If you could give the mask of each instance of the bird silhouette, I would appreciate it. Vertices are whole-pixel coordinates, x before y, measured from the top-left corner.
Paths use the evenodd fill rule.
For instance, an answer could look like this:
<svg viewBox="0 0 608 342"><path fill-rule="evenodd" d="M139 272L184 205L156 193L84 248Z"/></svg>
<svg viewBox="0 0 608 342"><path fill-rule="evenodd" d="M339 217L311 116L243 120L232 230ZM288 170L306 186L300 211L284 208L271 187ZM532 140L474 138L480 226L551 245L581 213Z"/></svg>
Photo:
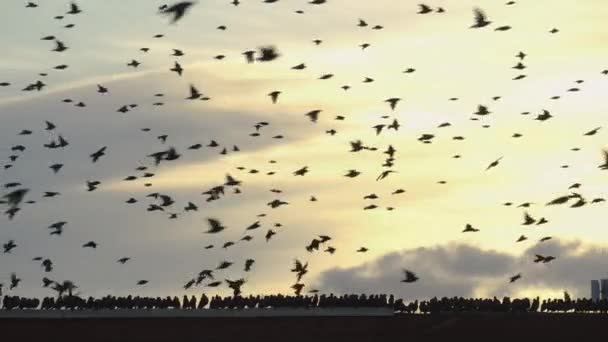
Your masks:
<svg viewBox="0 0 608 342"><path fill-rule="evenodd" d="M403 271L404 275L404 279L401 280L401 282L406 283L411 283L415 282L419 280L419 277L413 272L409 270L404 269Z"/></svg>
<svg viewBox="0 0 608 342"><path fill-rule="evenodd" d="M501 157L499 158L491 163L490 163L486 169L486 171L492 168L494 168L499 165L500 160L504 157Z"/></svg>
<svg viewBox="0 0 608 342"><path fill-rule="evenodd" d="M601 170L608 170L608 150L604 150L602 151L603 153L604 163L598 166Z"/></svg>
<svg viewBox="0 0 608 342"><path fill-rule="evenodd" d="M183 68L181 66L178 62L174 62L174 67L169 70L175 72L180 76L182 76L183 72Z"/></svg>
<svg viewBox="0 0 608 342"><path fill-rule="evenodd" d="M354 178L360 175L362 173L356 170L352 169L351 169L344 175L345 177Z"/></svg>
<svg viewBox="0 0 608 342"><path fill-rule="evenodd" d="M117 260L117 262L121 264L125 264L131 259L128 257L124 257Z"/></svg>
<svg viewBox="0 0 608 342"><path fill-rule="evenodd" d="M174 24L181 20L184 16L196 3L195 1L181 1L165 8L160 9L160 13L163 15L169 16L171 17L170 22Z"/></svg>
<svg viewBox="0 0 608 342"><path fill-rule="evenodd" d="M479 232L480 230L475 228L470 224L466 224L465 228L462 232L464 233L469 232Z"/></svg>
<svg viewBox="0 0 608 342"><path fill-rule="evenodd" d="M55 42L56 46L52 51L57 52L63 52L69 49L68 48L62 41L57 40L53 41Z"/></svg>
<svg viewBox="0 0 608 342"><path fill-rule="evenodd" d="M251 268L255 262L255 260L253 259L247 259L245 262L245 266L244 271L247 272L251 271Z"/></svg>
<svg viewBox="0 0 608 342"><path fill-rule="evenodd" d="M257 61L263 62L267 62L272 61L280 57L280 55L274 46L266 46L258 48L259 58L258 56Z"/></svg>
<svg viewBox="0 0 608 342"><path fill-rule="evenodd" d="M526 211L524 214L524 223L521 224L524 225L531 225L537 222L536 221L536 220L530 216Z"/></svg>
<svg viewBox="0 0 608 342"><path fill-rule="evenodd" d="M9 290L12 290L18 287L20 282L21 282L21 278L18 278L16 274L16 273L12 272L10 278L10 285Z"/></svg>
<svg viewBox="0 0 608 342"><path fill-rule="evenodd" d="M481 9L477 8L476 8L472 11L474 11L474 18L475 22L474 23L470 28L482 28L492 23L491 22L490 20L489 22L485 14Z"/></svg>
<svg viewBox="0 0 608 342"><path fill-rule="evenodd" d="M418 5L419 9L418 14L427 14L433 12L433 9L427 5L425 4L420 4Z"/></svg>
<svg viewBox="0 0 608 342"><path fill-rule="evenodd" d="M512 283L516 281L522 277L521 273L519 273L509 278L510 279L510 283Z"/></svg>
<svg viewBox="0 0 608 342"><path fill-rule="evenodd" d="M209 229L206 233L218 233L226 229L220 222L219 220L212 218L207 218L207 221L210 228Z"/></svg>
<svg viewBox="0 0 608 342"><path fill-rule="evenodd" d="M18 207L21 202L22 202L29 191L29 189L22 188L24 189L18 189L11 192L2 196L6 203L9 207L14 208Z"/></svg>
<svg viewBox="0 0 608 342"><path fill-rule="evenodd" d="M3 244L3 253L10 253L12 249L16 248L17 246L14 240L9 240L7 243Z"/></svg>
<svg viewBox="0 0 608 342"><path fill-rule="evenodd" d="M299 282L304 275L308 272L308 263L303 263L297 259L295 259L294 262L294 266L291 270L291 272L296 273L297 278L297 282Z"/></svg>
<svg viewBox="0 0 608 342"><path fill-rule="evenodd" d="M96 249L98 245L97 243L93 241L90 241L82 245L83 248L88 248L86 247Z"/></svg>
<svg viewBox="0 0 608 342"><path fill-rule="evenodd" d="M69 11L65 14L75 15L83 12L80 8L75 2L71 2L70 5L70 11Z"/></svg>
<svg viewBox="0 0 608 342"><path fill-rule="evenodd" d="M93 163L97 162L98 159L105 155L105 152L107 148L107 146L104 146L95 152L90 155L90 159L91 158Z"/></svg>
<svg viewBox="0 0 608 342"><path fill-rule="evenodd" d="M197 89L197 88L192 85L190 85L190 96L185 99L193 100L198 99L203 95Z"/></svg>
<svg viewBox="0 0 608 342"><path fill-rule="evenodd" d="M390 98L384 101L389 103L392 110L395 110L397 103L402 99L400 98Z"/></svg>
<svg viewBox="0 0 608 342"><path fill-rule="evenodd" d="M270 95L273 104L276 104L278 99L278 97L281 93L281 91L274 91L268 94L269 97Z"/></svg>

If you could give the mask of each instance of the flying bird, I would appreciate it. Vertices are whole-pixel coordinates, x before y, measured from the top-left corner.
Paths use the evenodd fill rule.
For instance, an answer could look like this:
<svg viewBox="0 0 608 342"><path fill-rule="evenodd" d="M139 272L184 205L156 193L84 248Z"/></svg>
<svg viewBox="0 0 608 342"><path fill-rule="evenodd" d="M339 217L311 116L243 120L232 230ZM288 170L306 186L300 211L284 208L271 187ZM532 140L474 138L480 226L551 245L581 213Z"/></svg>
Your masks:
<svg viewBox="0 0 608 342"><path fill-rule="evenodd" d="M281 93L281 91L274 91L268 94L269 97L270 95L273 104L276 104L279 96Z"/></svg>
<svg viewBox="0 0 608 342"><path fill-rule="evenodd" d="M402 99L400 98L390 98L384 101L387 102L390 104L390 108L393 110L395 110L397 103Z"/></svg>
<svg viewBox="0 0 608 342"><path fill-rule="evenodd" d="M470 224L466 224L465 228L462 232L464 233L469 232L477 232L480 230L475 228Z"/></svg>
<svg viewBox="0 0 608 342"><path fill-rule="evenodd" d="M486 169L486 171L497 166L498 166L500 161L503 157L501 157L499 158L491 163L490 163Z"/></svg>
<svg viewBox="0 0 608 342"><path fill-rule="evenodd" d="M70 11L69 11L65 14L75 15L81 13L82 13L82 11L78 5L74 2L71 2L70 5Z"/></svg>
<svg viewBox="0 0 608 342"><path fill-rule="evenodd" d="M160 11L161 15L171 16L170 22L173 24L177 23L178 21L182 19L196 2L194 1L182 1L162 9Z"/></svg>
<svg viewBox="0 0 608 342"><path fill-rule="evenodd" d="M511 277L510 278L510 283L512 283L516 281L522 277L521 273L518 274Z"/></svg>
<svg viewBox="0 0 608 342"><path fill-rule="evenodd" d="M90 155L90 159L91 158L93 163L97 162L98 159L105 155L105 152L107 148L107 146L104 146L95 152Z"/></svg>
<svg viewBox="0 0 608 342"><path fill-rule="evenodd" d="M415 282L420 279L419 278L414 272L407 270L404 269L403 271L404 275L404 279L401 280L401 282L406 283L411 283Z"/></svg>
<svg viewBox="0 0 608 342"><path fill-rule="evenodd" d="M491 21L488 21L487 17L484 12L480 9L476 8L472 11L474 11L474 18L475 22L474 23L470 28L481 28L491 24Z"/></svg>
<svg viewBox="0 0 608 342"><path fill-rule="evenodd" d="M210 228L209 229L206 233L218 233L226 229L220 222L219 220L212 218L207 218L208 224Z"/></svg>

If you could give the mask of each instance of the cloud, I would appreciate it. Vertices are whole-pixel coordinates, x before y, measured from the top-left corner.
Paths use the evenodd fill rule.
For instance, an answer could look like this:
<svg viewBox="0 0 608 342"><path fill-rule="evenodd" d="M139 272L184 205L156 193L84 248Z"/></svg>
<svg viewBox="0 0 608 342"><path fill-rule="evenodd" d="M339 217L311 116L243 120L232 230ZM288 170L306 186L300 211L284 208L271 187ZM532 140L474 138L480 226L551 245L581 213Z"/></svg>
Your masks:
<svg viewBox="0 0 608 342"><path fill-rule="evenodd" d="M576 296L589 296L588 292L589 280L601 277L605 269L605 261L608 256L606 249L579 241L566 241L552 240L532 246L519 256L459 243L393 252L381 256L370 262L350 268L334 268L320 274L313 286L327 292L348 293L392 293L402 298L413 299L448 296L462 296L466 297L516 295L541 295L549 292L556 293L565 290ZM403 268L413 270L420 278L418 282L411 284L400 283ZM532 262L534 254L551 255L556 256L557 260L549 264L536 264ZM513 284L509 283L508 277L521 272L523 278Z"/></svg>

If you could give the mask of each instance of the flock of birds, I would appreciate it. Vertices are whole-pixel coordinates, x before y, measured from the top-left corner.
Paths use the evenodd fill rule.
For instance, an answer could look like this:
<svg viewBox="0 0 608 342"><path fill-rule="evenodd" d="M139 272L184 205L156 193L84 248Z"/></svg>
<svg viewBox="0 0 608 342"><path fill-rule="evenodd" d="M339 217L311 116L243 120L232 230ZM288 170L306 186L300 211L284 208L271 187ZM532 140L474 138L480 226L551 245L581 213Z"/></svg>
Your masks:
<svg viewBox="0 0 608 342"><path fill-rule="evenodd" d="M196 286L217 287L225 283L236 295L241 294L241 287L248 281L244 278L219 280L219 273L235 264L224 259L214 268L202 270L186 281L183 288L187 290ZM5 214L10 220L25 210L23 205L37 202L30 198L32 192L28 185L15 181L3 184L5 191L1 203L6 206ZM184 152L171 147L148 155L149 165L136 167L137 174L125 176L124 182L154 178L156 166L178 160ZM177 204L170 194L154 192L145 196L155 201L148 204L147 211L166 213L170 219L176 219L182 215L199 210L200 204L188 201L181 212L176 211ZM367 145L360 140L351 141L349 153L360 153L366 151L376 151L386 156L376 180L381 181L398 171L394 169L397 150L392 144L383 149ZM207 202L220 200L229 193L240 194L244 182L227 173L225 180L203 192ZM582 185L577 183L568 188L562 196L549 201L546 205L568 205L573 208L604 202L604 198L587 199L581 194L574 191ZM243 51L244 63L271 63L282 56L276 47L269 44L256 50ZM169 18L170 23L176 24L198 4L193 1L183 1L174 4L160 6L157 11L161 15ZM47 149L69 149L70 143L54 122L46 121L43 129L52 135L52 139L43 146ZM313 238L305 248L310 254L320 250L333 255L337 250L332 244L332 236L320 235ZM308 271L308 263L295 258L291 271L295 276L295 281L291 288L298 296L306 286L302 281ZM259 219L245 228L244 236L238 241L227 241L220 247L226 249L240 242L246 242L254 239L254 232L262 227L261 219L266 214L258 214ZM187 152L203 148L220 149L220 155L241 151L238 146L222 146L215 139L206 144L197 143L187 147ZM389 130L399 131L401 125L398 118L386 115L381 117L387 122L371 126L376 136L385 133ZM494 24L481 9L474 8L472 29L484 29ZM17 166L21 155L28 148L20 144L11 147L12 154L2 168L6 170ZM210 97L202 93L195 84L190 84L184 99L190 101L211 101ZM69 53L70 45L51 34L40 39L54 43L53 53ZM219 219L209 217L207 234L219 234L227 228ZM522 226L541 225L550 222L546 217L535 218L525 210ZM423 15L448 13L445 8L419 4L418 14ZM57 221L48 226L50 236L62 236L68 221ZM77 3L71 2L65 15L56 16L57 21L69 16L87 13ZM101 146L96 150L89 154L91 163L97 163L109 153L108 146ZM36 256L33 260L39 262L45 274L52 272L54 263L48 258ZM65 283L44 276L42 286L65 290ZM46 85L43 81L37 80L23 87L24 92L43 91ZM528 54L519 51L514 69L520 72L526 69L525 60ZM402 283L418 282L419 278L413 270L404 269ZM472 115L474 120L492 113L487 105L480 105ZM176 60L168 70L181 77L186 69ZM534 263L549 263L555 260L555 255L535 255ZM394 97L384 100L393 114L402 99ZM16 241L10 240L3 243L3 253L10 253L19 246ZM317 123L323 110L317 109L304 114L313 123ZM263 235L267 243L283 225L277 223ZM85 185L88 192L96 191L102 184L97 180L87 180ZM270 122L259 122L254 125L255 131L249 135L256 138ZM385 29L382 25L372 26L362 19L354 20L358 27L369 27L375 30ZM534 118L540 122L553 118L549 110L543 110ZM436 135L427 132L417 139L422 143L431 144ZM291 204L278 198L266 204L272 209ZM12 272L8 289L12 290L19 286L21 279ZM267 94L273 104L278 104L282 93L279 89ZM138 104L126 104L115 110L120 113L126 113L137 108ZM294 177L303 177L310 171L307 165L292 172ZM486 172L499 167L503 157L501 156L487 165ZM255 259L247 259L242 267L245 273L252 271ZM96 90L100 95L111 94L111 89L99 83ZM608 171L608 151L604 151L604 159L597 168ZM352 178L360 176L362 172L351 168L342 176ZM60 172L65 164L55 163L48 167L56 174ZM481 230L468 223L461 232L474 233ZM77 107L87 107L86 103L67 98L63 102L72 103ZM81 247L95 249L99 244L94 241L87 241ZM157 92L155 106L162 106L164 94ZM43 192L42 197L51 198L61 196L59 192ZM138 69L141 63L133 58L126 66ZM506 31L511 29L509 25L495 26L494 31ZM132 259L127 256L117 259L117 263L124 265ZM34 134L34 130L24 129L17 135L26 136ZM325 5L327 0L313 0L307 3L313 5ZM307 65L303 63L291 67L295 71L307 69ZM177 58L185 54L184 50L174 49L172 55ZM602 127L596 127L583 135L594 136ZM372 192L363 199L373 201L380 197ZM125 201L128 205L138 203L142 199L130 198ZM25 7L31 9L38 8L39 4L29 1ZM523 277L521 273L509 277L509 281L513 282ZM332 78L334 74L324 74L318 78L323 81ZM379 207L375 204L367 204L363 210L373 210ZM391 193L396 196L405 193L404 189L398 188ZM168 135L161 135L156 138L165 145ZM513 78L514 82L523 79L527 75L522 73ZM143 287L149 280L141 279L135 283ZM528 239L524 234L514 241L519 243ZM338 133L334 128L324 132L332 136ZM356 252L365 253L369 249L362 245ZM69 65L59 65L53 68L59 70L67 69ZM13 86L8 82L0 82L0 88ZM369 42L359 45L362 50L370 48ZM521 203L518 207L529 208L532 203ZM271 193L282 194L281 189L270 189ZM417 69L409 68L402 73L414 73ZM445 122L437 128L449 127L451 122ZM352 86L343 84L342 89L347 92ZM556 27L547 32L554 34L560 32ZM321 45L323 41L315 38L314 45ZM371 83L375 80L368 77L362 82ZM240 0L232 0L231 4L237 7ZM214 59L223 60L225 55L216 55ZM279 0L264 0L263 3L275 3ZM334 120L343 121L345 116L337 116ZM505 4L512 7L517 2L509 1ZM142 47L141 52L148 53L150 48ZM570 88L569 92L577 92L580 88ZM549 240L551 236L542 237L541 242ZM275 135L273 139L282 139L283 135ZM257 169L250 169L249 173L259 173ZM153 183L145 182L145 187L152 187ZM310 289L308 293L317 293L318 289ZM217 248L213 245L206 245L206 249ZM74 24L67 24L65 28L73 28ZM218 30L225 30L227 26L219 26ZM311 196L310 201L317 201L316 196ZM142 128L141 131L149 132L150 128ZM153 38L164 38L161 33ZM246 171L245 167L239 167L239 171ZM608 69L601 73L608 76ZM515 204L508 202L504 206L510 206ZM464 140L460 136L453 140ZM449 99L457 102L458 97ZM516 133L513 138L522 137ZM301 15L305 11L295 11ZM3 290L0 283L0 296ZM461 158L457 154L452 158ZM395 208L387 207L389 211Z"/></svg>

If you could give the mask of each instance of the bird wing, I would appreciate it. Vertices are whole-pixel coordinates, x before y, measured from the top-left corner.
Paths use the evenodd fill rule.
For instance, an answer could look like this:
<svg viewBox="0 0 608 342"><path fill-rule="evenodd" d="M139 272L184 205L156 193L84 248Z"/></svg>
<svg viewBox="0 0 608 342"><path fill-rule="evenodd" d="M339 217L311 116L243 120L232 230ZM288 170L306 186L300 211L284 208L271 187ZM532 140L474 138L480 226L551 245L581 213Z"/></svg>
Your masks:
<svg viewBox="0 0 608 342"><path fill-rule="evenodd" d="M486 16L484 12L479 8L475 8L474 11L475 19L476 23L480 23L486 21Z"/></svg>

